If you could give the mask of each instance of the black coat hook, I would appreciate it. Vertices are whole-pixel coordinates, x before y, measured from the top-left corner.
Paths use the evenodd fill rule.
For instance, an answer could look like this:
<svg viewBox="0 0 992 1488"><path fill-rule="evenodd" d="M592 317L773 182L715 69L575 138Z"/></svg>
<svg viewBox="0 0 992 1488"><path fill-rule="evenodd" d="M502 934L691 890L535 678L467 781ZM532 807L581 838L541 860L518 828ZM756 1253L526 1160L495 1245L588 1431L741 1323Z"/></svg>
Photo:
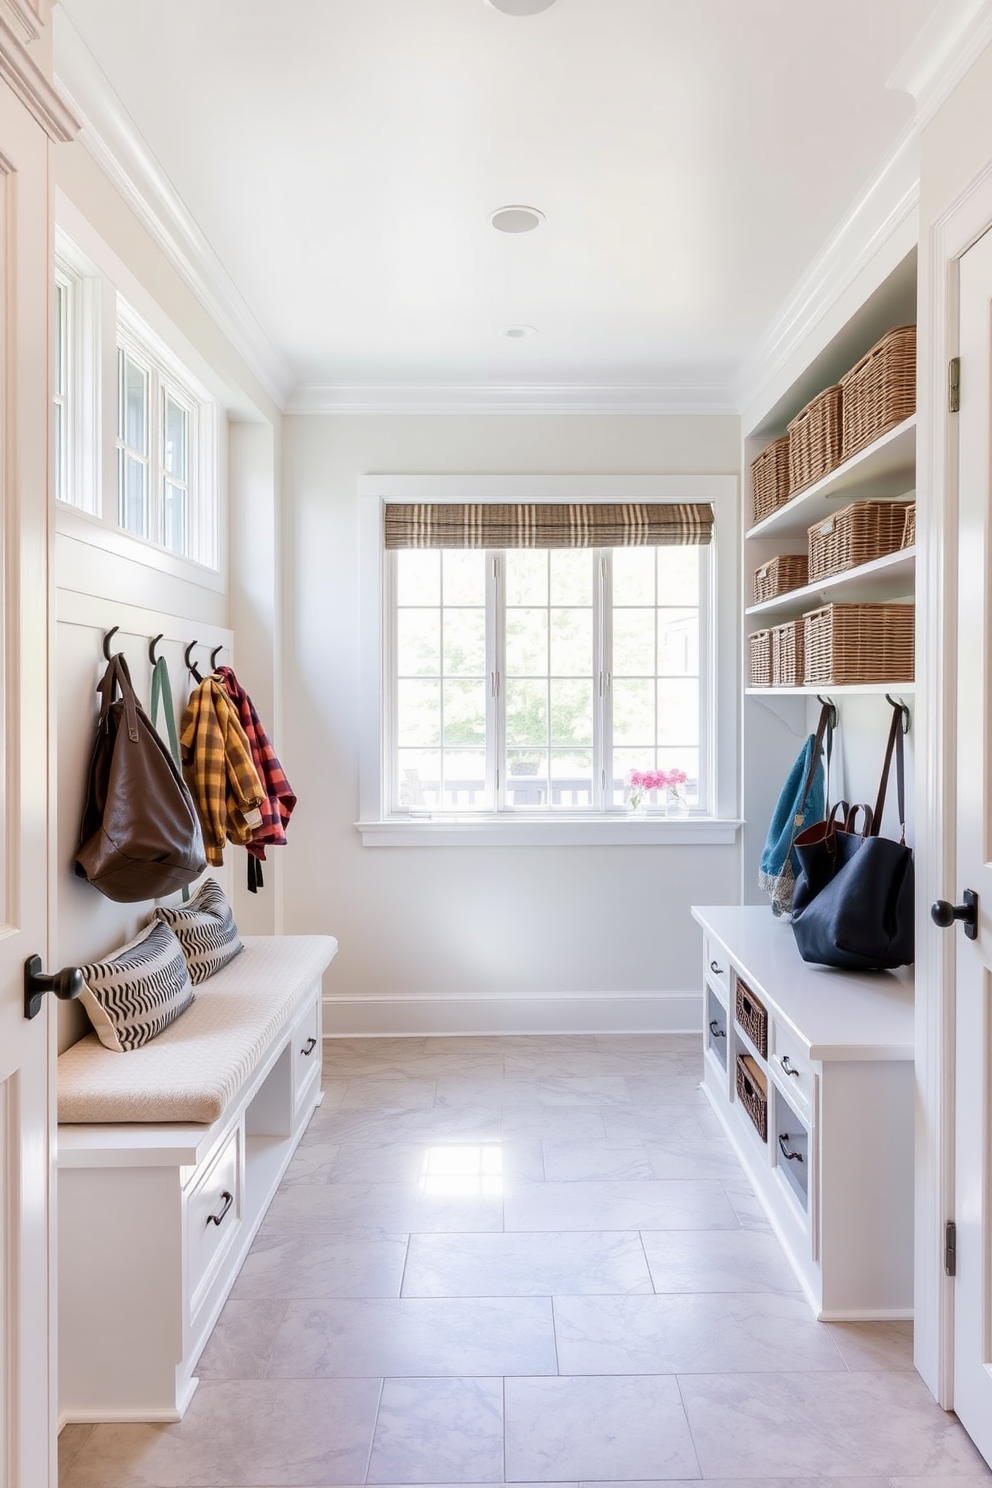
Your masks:
<svg viewBox="0 0 992 1488"><path fill-rule="evenodd" d="M112 629L105 633L103 640L103 652L107 662L112 659L110 648L110 642L119 629L119 626L115 625Z"/></svg>
<svg viewBox="0 0 992 1488"><path fill-rule="evenodd" d="M902 701L893 699L889 694L885 694L885 700L893 709L901 711L902 715L902 728L904 736L909 733L911 725L911 716L909 706Z"/></svg>
<svg viewBox="0 0 992 1488"><path fill-rule="evenodd" d="M217 666L217 656L223 649L223 645L219 644L212 649L210 659L211 671L215 671Z"/></svg>
<svg viewBox="0 0 992 1488"><path fill-rule="evenodd" d="M837 705L830 699L817 694L816 699L822 706L830 708L830 728L836 728L838 723L838 712Z"/></svg>
<svg viewBox="0 0 992 1488"><path fill-rule="evenodd" d="M150 663L154 667L157 663L158 657L156 653L156 649L159 642L163 639L164 633L160 633L150 641L148 651Z"/></svg>
<svg viewBox="0 0 992 1488"><path fill-rule="evenodd" d="M191 653L199 643L195 640L186 647L184 654L184 659L188 670L198 683L203 681L202 676L191 660Z"/></svg>

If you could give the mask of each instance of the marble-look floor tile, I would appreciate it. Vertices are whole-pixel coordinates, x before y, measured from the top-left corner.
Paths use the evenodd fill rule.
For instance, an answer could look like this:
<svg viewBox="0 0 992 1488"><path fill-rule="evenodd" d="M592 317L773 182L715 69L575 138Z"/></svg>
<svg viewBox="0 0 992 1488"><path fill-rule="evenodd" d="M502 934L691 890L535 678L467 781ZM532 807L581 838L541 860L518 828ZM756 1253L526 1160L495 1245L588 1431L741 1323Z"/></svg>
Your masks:
<svg viewBox="0 0 992 1488"><path fill-rule="evenodd" d="M741 1178L724 1178L720 1180L725 1193L736 1214L741 1227L746 1230L768 1234L773 1233L770 1223L756 1195L742 1172Z"/></svg>
<svg viewBox="0 0 992 1488"><path fill-rule="evenodd" d="M682 1067L683 1056L677 1053L668 1053L640 1056L599 1051L560 1053L550 1058L543 1054L522 1052L504 1057L505 1074L509 1078L539 1078L624 1076L631 1073L663 1073L678 1074L687 1073Z"/></svg>
<svg viewBox="0 0 992 1488"><path fill-rule="evenodd" d="M690 1138L672 1137L666 1140L645 1142L646 1154L651 1164L654 1176L660 1179L707 1178L719 1179L727 1177L733 1180L741 1175L741 1164L727 1141L714 1137Z"/></svg>
<svg viewBox="0 0 992 1488"><path fill-rule="evenodd" d="M64 1426L58 1437L58 1482L65 1485L69 1480L74 1462L95 1429L94 1424L74 1423Z"/></svg>
<svg viewBox="0 0 992 1488"><path fill-rule="evenodd" d="M556 1482L572 1478L590 1482L699 1477L699 1469L675 1378L598 1378L506 1379L505 1388L506 1481Z"/></svg>
<svg viewBox="0 0 992 1488"><path fill-rule="evenodd" d="M647 1108L642 1106L622 1108L605 1108L602 1115L607 1138L612 1141L653 1141L664 1142L675 1139L681 1140L702 1141L712 1133L707 1124L716 1119L711 1110L702 1106L683 1107L673 1105Z"/></svg>
<svg viewBox="0 0 992 1488"><path fill-rule="evenodd" d="M358 1108L389 1111L430 1110L435 1103L436 1083L433 1079L410 1078L400 1075L385 1077L348 1079L339 1108L342 1112Z"/></svg>
<svg viewBox="0 0 992 1488"><path fill-rule="evenodd" d="M359 1108L329 1112L317 1126L315 1117L300 1144L320 1140L380 1142L450 1140L482 1141L499 1140L503 1129L503 1114L498 1106L483 1107L475 1104L456 1108L434 1107L430 1109L383 1111Z"/></svg>
<svg viewBox="0 0 992 1488"><path fill-rule="evenodd" d="M503 1205L500 1197L481 1194L467 1197L422 1192L413 1184L331 1183L311 1185L297 1185L276 1193L265 1222L266 1233L315 1231L323 1236L358 1228L390 1234L419 1232L434 1233L449 1231L490 1231L503 1229Z"/></svg>
<svg viewBox="0 0 992 1488"><path fill-rule="evenodd" d="M631 1233L574 1232L570 1233L412 1236L403 1283L403 1296L532 1296L614 1294L648 1294L653 1289L638 1235Z"/></svg>
<svg viewBox="0 0 992 1488"><path fill-rule="evenodd" d="M282 1235L266 1230L257 1236L231 1291L231 1300L353 1297L351 1298L398 1297L407 1253L407 1234L355 1239L304 1234Z"/></svg>
<svg viewBox="0 0 992 1488"><path fill-rule="evenodd" d="M328 1169L330 1182L394 1182L415 1183L423 1171L425 1154L429 1144L422 1142L397 1142L387 1143L346 1139L340 1143L337 1152Z"/></svg>
<svg viewBox="0 0 992 1488"><path fill-rule="evenodd" d="M384 1380L367 1480L369 1484L472 1483L503 1483L503 1390L500 1378L394 1379Z"/></svg>
<svg viewBox="0 0 992 1488"><path fill-rule="evenodd" d="M711 1182L620 1181L530 1184L507 1184L504 1200L504 1228L508 1231L675 1229L738 1229L738 1220L720 1184Z"/></svg>
<svg viewBox="0 0 992 1488"><path fill-rule="evenodd" d="M620 1075L581 1076L563 1074L539 1079L540 1104L552 1107L578 1107L589 1108L618 1106L627 1107L631 1103L626 1077Z"/></svg>
<svg viewBox="0 0 992 1488"><path fill-rule="evenodd" d="M591 1110L580 1108L554 1108L536 1105L508 1108L503 1112L502 1125L503 1136L507 1139L598 1141L606 1141L607 1134L602 1114L598 1108Z"/></svg>
<svg viewBox="0 0 992 1488"><path fill-rule="evenodd" d="M290 1303L271 1352L268 1373L273 1378L304 1377L542 1375L556 1372L555 1338L549 1298L499 1298L405 1298L401 1300L332 1300Z"/></svg>
<svg viewBox="0 0 992 1488"><path fill-rule="evenodd" d="M634 1482L594 1483L580 1483L577 1488L889 1488L890 1480L884 1477L800 1478L795 1477L748 1479L735 1477L723 1479L666 1480L650 1483L641 1480ZM956 1479L955 1488L962 1488L961 1481Z"/></svg>
<svg viewBox="0 0 992 1488"><path fill-rule="evenodd" d="M644 1142L592 1142L577 1140L543 1142L545 1175L548 1182L589 1181L622 1179L650 1180L658 1176L649 1160Z"/></svg>
<svg viewBox="0 0 992 1488"><path fill-rule="evenodd" d="M703 1477L775 1477L787 1462L793 1476L946 1476L959 1478L981 1472L983 1461L958 1422L934 1403L921 1379L913 1373L897 1372L832 1373L684 1375L679 1381Z"/></svg>
<svg viewBox="0 0 992 1488"><path fill-rule="evenodd" d="M707 1102L707 1098L700 1089L700 1083L698 1079L688 1075L661 1074L656 1076L628 1075L626 1081L630 1102L636 1106L649 1107L672 1105L694 1105Z"/></svg>
<svg viewBox="0 0 992 1488"><path fill-rule="evenodd" d="M285 1316L288 1303L282 1300L232 1300L227 1302L193 1372L202 1379L249 1379L264 1377L274 1341Z"/></svg>
<svg viewBox="0 0 992 1488"><path fill-rule="evenodd" d="M322 1183L327 1181L339 1151L340 1144L332 1141L315 1141L298 1147L281 1182L282 1188L304 1183Z"/></svg>
<svg viewBox="0 0 992 1488"><path fill-rule="evenodd" d="M883 1370L914 1370L913 1353L914 1348L912 1331L907 1332L901 1324L881 1321L865 1323L829 1323L825 1324L848 1367L852 1372Z"/></svg>
<svg viewBox="0 0 992 1488"><path fill-rule="evenodd" d="M964 1479L960 1476L930 1475L909 1477L903 1476L891 1476L888 1481L891 1488L967 1488L974 1484L985 1484L992 1480L992 1470L983 1461L979 1468Z"/></svg>
<svg viewBox="0 0 992 1488"><path fill-rule="evenodd" d="M695 1232L673 1231L662 1232L643 1230L641 1237L656 1293L767 1292L793 1294L800 1292L799 1282L775 1235L741 1230Z"/></svg>
<svg viewBox="0 0 992 1488"><path fill-rule="evenodd" d="M261 1488L290 1484L297 1488L328 1488L338 1484L364 1482L382 1382L370 1379L324 1380L202 1381L182 1422L168 1425L102 1424L95 1427L72 1462L59 1488L232 1488L248 1483Z"/></svg>
<svg viewBox="0 0 992 1488"><path fill-rule="evenodd" d="M632 1033L628 1034L600 1034L595 1036L597 1046L604 1051L628 1054L635 1059L653 1053L690 1053L698 1049L701 1037L700 1033L670 1034L650 1034Z"/></svg>
<svg viewBox="0 0 992 1488"><path fill-rule="evenodd" d="M497 1106L503 1109L540 1104L540 1083L533 1079L475 1079L460 1077L442 1077L437 1080L436 1104L443 1108L458 1108L473 1100L485 1106Z"/></svg>
<svg viewBox="0 0 992 1488"><path fill-rule="evenodd" d="M847 1372L844 1362L830 1335L814 1320L804 1298L771 1294L712 1294L694 1295L657 1295L649 1297L555 1297L554 1310L559 1366L564 1374L584 1375L687 1374L829 1371Z"/></svg>

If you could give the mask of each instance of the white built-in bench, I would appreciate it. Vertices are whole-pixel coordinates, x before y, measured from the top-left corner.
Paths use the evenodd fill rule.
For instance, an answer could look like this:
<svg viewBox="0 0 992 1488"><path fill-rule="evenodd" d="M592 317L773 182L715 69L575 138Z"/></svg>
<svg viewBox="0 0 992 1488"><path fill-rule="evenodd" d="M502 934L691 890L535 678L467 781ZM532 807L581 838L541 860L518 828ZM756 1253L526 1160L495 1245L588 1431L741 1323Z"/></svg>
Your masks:
<svg viewBox="0 0 992 1488"><path fill-rule="evenodd" d="M105 1049L93 1033L71 1047L58 1060L59 1394L63 1422L180 1420L198 1383L192 1372L301 1135L321 1097L321 976L338 948L329 936L244 937L244 952L199 987L192 1007L148 1045L124 1054Z"/></svg>

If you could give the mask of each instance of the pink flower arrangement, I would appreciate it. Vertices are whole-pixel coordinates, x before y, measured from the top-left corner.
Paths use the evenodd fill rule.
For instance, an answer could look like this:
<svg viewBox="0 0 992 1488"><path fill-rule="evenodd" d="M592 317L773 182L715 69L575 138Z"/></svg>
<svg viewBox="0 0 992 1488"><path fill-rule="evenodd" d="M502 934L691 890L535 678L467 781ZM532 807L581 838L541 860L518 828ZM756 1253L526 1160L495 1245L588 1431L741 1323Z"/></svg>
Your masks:
<svg viewBox="0 0 992 1488"><path fill-rule="evenodd" d="M684 785L687 781L687 773L679 769L673 769L669 771L628 771L626 779L627 789L632 793L636 791L644 792L661 789L667 789L672 786Z"/></svg>

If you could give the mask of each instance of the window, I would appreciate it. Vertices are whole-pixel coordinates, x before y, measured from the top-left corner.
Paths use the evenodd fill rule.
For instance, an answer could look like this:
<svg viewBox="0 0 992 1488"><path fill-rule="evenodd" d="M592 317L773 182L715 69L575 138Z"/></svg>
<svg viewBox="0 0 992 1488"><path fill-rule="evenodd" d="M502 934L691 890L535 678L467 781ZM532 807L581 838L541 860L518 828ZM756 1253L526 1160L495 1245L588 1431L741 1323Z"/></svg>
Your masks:
<svg viewBox="0 0 992 1488"><path fill-rule="evenodd" d="M70 301L72 293L72 279L60 269L56 273L54 317L54 375L54 486L56 499L66 503L69 499L68 465L69 383L69 330L71 319Z"/></svg>
<svg viewBox="0 0 992 1488"><path fill-rule="evenodd" d="M385 506L385 706L383 805L387 815L589 816L625 812L631 771L683 775L690 809L702 815L713 812L712 606L713 586L712 506L705 503L609 504L446 505L437 504ZM656 787L647 793L651 808L664 807L664 792Z"/></svg>
<svg viewBox="0 0 992 1488"><path fill-rule="evenodd" d="M127 325L121 324L118 335L117 418L117 522L121 529L136 537L157 543L176 554L205 561L203 527L209 516L206 488L196 484L198 445L206 411L194 390L163 364ZM204 510L197 511L197 496Z"/></svg>

